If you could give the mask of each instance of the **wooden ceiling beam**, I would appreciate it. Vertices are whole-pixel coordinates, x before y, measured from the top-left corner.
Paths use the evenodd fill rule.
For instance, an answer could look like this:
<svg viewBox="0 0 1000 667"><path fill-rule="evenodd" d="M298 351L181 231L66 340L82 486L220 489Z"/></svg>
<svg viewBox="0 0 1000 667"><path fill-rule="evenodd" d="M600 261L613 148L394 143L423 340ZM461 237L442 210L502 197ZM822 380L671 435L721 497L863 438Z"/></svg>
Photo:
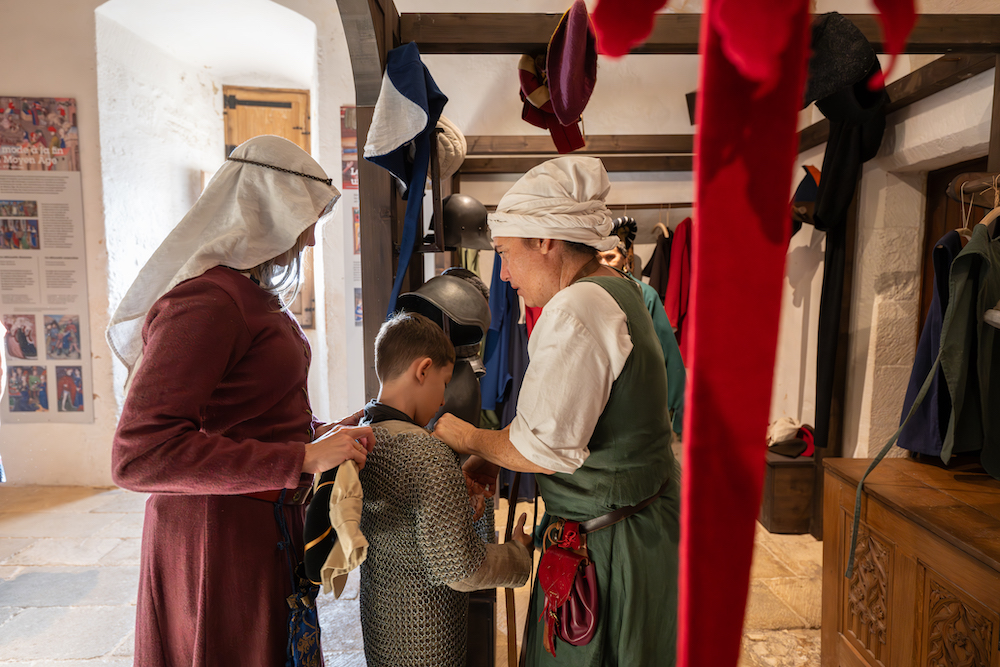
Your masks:
<svg viewBox="0 0 1000 667"><path fill-rule="evenodd" d="M652 156L648 155L595 155L601 158L608 172L681 172L693 170L693 158L689 155ZM521 174L550 159L551 155L532 156L466 157L458 173L464 176L475 174Z"/></svg>
<svg viewBox="0 0 1000 667"><path fill-rule="evenodd" d="M422 54L519 54L544 49L560 18L559 14L521 13L405 13L400 15L400 37L402 42L416 41ZM994 53L1000 51L1000 14L924 14L920 16L903 52L917 54L954 53ZM700 28L700 14L658 14L653 32L648 40L632 52L640 54L697 54ZM884 52L881 29L876 15L855 14L846 16L858 26L877 52Z"/></svg>
<svg viewBox="0 0 1000 667"><path fill-rule="evenodd" d="M916 70L887 86L890 102L887 108L887 113L891 113L925 98L972 77L993 67L997 61L997 56L982 54L954 54L942 57ZM829 134L829 120L823 119L803 129L800 133L799 153L827 142Z"/></svg>
<svg viewBox="0 0 1000 667"><path fill-rule="evenodd" d="M592 135L585 137L586 146L573 154L584 155L618 153L623 154L676 154L680 155L693 153L693 134L683 135ZM466 136L467 146L467 157L501 155L507 156L524 155L556 155L557 151L550 136L546 135L504 136L482 136Z"/></svg>

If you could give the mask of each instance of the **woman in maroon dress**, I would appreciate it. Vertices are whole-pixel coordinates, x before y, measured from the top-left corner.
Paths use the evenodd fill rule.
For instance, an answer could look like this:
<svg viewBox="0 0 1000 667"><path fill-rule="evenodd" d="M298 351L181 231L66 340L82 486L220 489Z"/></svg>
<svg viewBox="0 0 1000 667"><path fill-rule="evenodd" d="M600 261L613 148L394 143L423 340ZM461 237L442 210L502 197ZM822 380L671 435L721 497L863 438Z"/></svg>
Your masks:
<svg viewBox="0 0 1000 667"><path fill-rule="evenodd" d="M286 309L289 286L295 291L301 250L314 242L314 226L331 211L340 194L317 163L294 144L276 137L257 137L235 149L202 196L152 256L122 300L107 330L110 346L130 370L127 395L113 445L113 477L121 487L152 494L146 504L136 625L135 664L144 666L284 666L289 645L289 604L294 582L290 565L301 561L303 512L313 476L352 458L363 466L372 432L349 419L336 425L319 423L312 415L306 385L311 352L304 334Z"/></svg>

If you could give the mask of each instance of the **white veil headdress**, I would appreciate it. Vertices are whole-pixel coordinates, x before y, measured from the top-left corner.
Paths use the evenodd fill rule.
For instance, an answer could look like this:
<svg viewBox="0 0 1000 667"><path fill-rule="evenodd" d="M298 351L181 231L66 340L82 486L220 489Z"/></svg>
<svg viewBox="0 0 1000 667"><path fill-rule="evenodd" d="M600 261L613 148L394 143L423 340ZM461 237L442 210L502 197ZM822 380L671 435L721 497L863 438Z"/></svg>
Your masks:
<svg viewBox="0 0 1000 667"><path fill-rule="evenodd" d="M302 232L332 211L341 194L317 162L294 143L276 136L258 136L238 146L212 179L199 199L147 261L117 307L105 334L112 350L131 372L142 351L142 330L148 311L158 299L175 286L216 266L223 265L240 270L250 269L291 249Z"/></svg>
<svg viewBox="0 0 1000 667"><path fill-rule="evenodd" d="M600 251L609 250L617 245L618 237L613 234L613 220L605 202L610 189L610 182L602 161L596 157L566 156L548 160L536 166L524 174L501 199L495 211L487 216L491 237L547 238L586 244Z"/></svg>

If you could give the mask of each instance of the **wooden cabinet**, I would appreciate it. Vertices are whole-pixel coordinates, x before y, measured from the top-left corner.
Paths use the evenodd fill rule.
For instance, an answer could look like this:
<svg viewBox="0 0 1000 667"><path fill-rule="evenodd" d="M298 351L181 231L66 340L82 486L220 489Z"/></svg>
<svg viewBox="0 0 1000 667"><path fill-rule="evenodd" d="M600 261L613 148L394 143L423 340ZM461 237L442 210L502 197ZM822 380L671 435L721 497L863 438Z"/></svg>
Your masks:
<svg viewBox="0 0 1000 667"><path fill-rule="evenodd" d="M825 462L822 667L1000 667L1000 482L983 473L947 470L906 459L885 459L866 480L863 491L854 568L850 581L844 577L847 566L857 485L870 460L829 459Z"/></svg>

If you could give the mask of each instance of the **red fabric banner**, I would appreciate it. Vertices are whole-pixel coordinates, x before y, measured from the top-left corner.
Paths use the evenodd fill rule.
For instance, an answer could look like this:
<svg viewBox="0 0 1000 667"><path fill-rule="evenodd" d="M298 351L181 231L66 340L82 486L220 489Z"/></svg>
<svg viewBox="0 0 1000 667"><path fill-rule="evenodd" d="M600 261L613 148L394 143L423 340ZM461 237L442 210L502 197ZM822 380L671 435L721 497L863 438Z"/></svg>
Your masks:
<svg viewBox="0 0 1000 667"><path fill-rule="evenodd" d="M692 251L692 286L686 333L688 376L684 435L678 665L682 667L733 666L738 662L755 529L764 475L766 433L779 319L781 286L790 226L788 219L788 200L796 151L796 118L801 105L808 53L808 0L706 0L701 33L702 64L695 148L696 188Z"/></svg>

